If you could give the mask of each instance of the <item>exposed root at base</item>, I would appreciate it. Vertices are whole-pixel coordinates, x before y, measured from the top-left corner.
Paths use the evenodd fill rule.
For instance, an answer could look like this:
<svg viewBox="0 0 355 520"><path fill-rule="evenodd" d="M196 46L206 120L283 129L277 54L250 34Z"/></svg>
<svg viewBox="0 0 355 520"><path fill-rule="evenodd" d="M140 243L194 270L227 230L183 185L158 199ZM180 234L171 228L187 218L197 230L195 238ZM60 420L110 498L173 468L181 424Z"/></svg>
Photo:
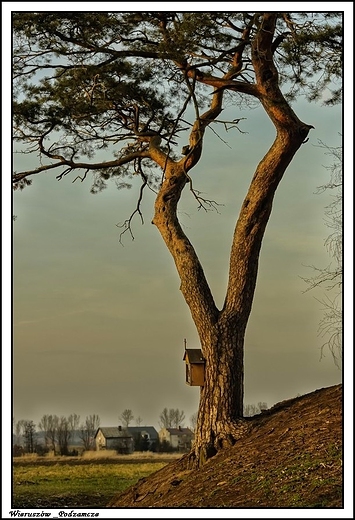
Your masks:
<svg viewBox="0 0 355 520"><path fill-rule="evenodd" d="M203 442L203 440L195 446L188 456L188 469L196 469L203 466L207 461L213 457L220 451L232 446L240 439L247 435L250 429L250 425L247 421L242 420L232 423L224 424L218 428L218 433L213 436L210 442Z"/></svg>

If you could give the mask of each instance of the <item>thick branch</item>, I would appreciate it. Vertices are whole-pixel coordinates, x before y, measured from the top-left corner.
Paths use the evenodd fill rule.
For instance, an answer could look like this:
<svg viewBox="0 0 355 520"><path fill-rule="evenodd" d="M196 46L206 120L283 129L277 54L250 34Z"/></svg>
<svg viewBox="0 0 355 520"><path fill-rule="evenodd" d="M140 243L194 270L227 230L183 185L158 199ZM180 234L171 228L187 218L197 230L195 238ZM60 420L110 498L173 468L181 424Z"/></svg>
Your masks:
<svg viewBox="0 0 355 520"><path fill-rule="evenodd" d="M258 165L243 205L236 225L231 252L228 288L223 311L223 315L226 319L237 318L245 327L250 313L256 282L260 249L265 230L271 211L274 194L285 171L296 152L302 144L312 126L305 124L299 120L284 98L279 88L276 68L273 62L272 43L275 26L276 14L267 14L263 16L258 34L253 45L253 63L257 80L257 86L263 106L276 128L277 134L274 142L265 156Z"/></svg>
<svg viewBox="0 0 355 520"><path fill-rule="evenodd" d="M41 166L32 170L14 173L12 179L13 183L15 184L25 178L38 173L60 167L65 166L69 167L72 170L80 169L91 170L97 170L115 167L119 167L133 161L138 158L152 158L150 151L141 151L129 154L116 160L97 163L92 163L76 162L63 158L58 162L51 164Z"/></svg>
<svg viewBox="0 0 355 520"><path fill-rule="evenodd" d="M205 112L204 114L200 115L198 113L190 134L189 141L189 151L185 158L182 159L179 164L182 166L184 171L187 172L197 164L201 156L202 152L203 139L207 126L209 125L218 117L222 110L223 92L214 93L211 103L210 109Z"/></svg>
<svg viewBox="0 0 355 520"><path fill-rule="evenodd" d="M259 97L258 89L257 89L255 84L231 79L220 78L213 76L205 74L199 71L196 71L197 75L196 74L197 81L206 85L212 86L216 89L215 92L216 93L227 89L246 94L256 97Z"/></svg>
<svg viewBox="0 0 355 520"><path fill-rule="evenodd" d="M165 177L155 203L155 213L153 222L159 230L174 260L181 282L180 288L188 305L200 335L217 321L219 312L215 304L201 265L194 249L181 227L177 215L177 205L187 180L182 165L171 163L167 168Z"/></svg>

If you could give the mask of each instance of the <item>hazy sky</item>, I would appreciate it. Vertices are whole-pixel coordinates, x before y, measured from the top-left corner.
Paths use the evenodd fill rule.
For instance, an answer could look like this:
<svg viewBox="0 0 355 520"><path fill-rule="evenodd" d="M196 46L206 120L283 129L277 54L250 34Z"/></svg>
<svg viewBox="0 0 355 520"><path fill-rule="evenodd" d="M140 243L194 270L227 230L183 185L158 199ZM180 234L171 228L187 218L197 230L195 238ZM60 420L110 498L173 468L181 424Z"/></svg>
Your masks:
<svg viewBox="0 0 355 520"><path fill-rule="evenodd" d="M139 184L126 191L117 191L113 183L102 194L90 195L90 180L74 183L68 176L58 183L54 171L33 177L33 186L14 194L13 257L13 413L15 420L30 419L37 423L44 414L69 415L76 412L81 418L94 413L100 415L102 427L116 425L123 410L128 408L147 425L159 426L159 415L163 408L178 408L186 413L186 426L198 406L199 388L186 386L183 357L185 337L189 348L199 348L198 337L187 307L179 290L179 281L173 262L157 230L151 223L154 198L151 192L145 194L143 227L137 218L134 223L135 241L125 234L122 246L119 242L120 229L116 225L129 217L136 203ZM318 325L323 313L318 299L325 295L322 291L303 293L307 287L301 277L313 276L309 265L325 267L330 261L323 243L329 232L324 223L324 208L330 201L329 194L315 195L317 187L328 182L330 173L324 168L332 161L318 145L318 139L330 146L341 145L342 110L340 106L327 108L300 100L293 106L300 119L315 127L289 167L279 187L261 251L259 273L255 297L245 341L245 403L266 402L270 406L282 400L341 382L342 376L326 349L320 361L320 349L325 339L318 336ZM218 306L222 305L225 293L231 243L235 222L249 183L257 165L273 141L274 129L261 108L249 111L230 106L223 114L224 119L246 117L239 127L246 133L214 127L229 146L225 145L211 130L207 132L202 159L192 172L195 188L220 203L219 213L198 211L195 201L186 189L180 208L181 221L200 258ZM34 159L26 155L15 155L14 169L18 171L34 166Z"/></svg>

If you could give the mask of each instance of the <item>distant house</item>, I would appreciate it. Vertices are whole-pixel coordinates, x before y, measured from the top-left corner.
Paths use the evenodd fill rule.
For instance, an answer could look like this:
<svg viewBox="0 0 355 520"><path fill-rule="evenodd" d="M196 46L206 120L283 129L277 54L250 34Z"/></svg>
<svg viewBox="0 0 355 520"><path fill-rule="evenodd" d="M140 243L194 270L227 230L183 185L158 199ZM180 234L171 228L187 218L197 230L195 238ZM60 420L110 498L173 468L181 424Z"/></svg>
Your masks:
<svg viewBox="0 0 355 520"><path fill-rule="evenodd" d="M133 452L134 448L134 443L132 434L126 429L121 426L116 427L99 427L95 435L96 450L102 450L106 449L115 450L119 453L124 454L129 454Z"/></svg>
<svg viewBox="0 0 355 520"><path fill-rule="evenodd" d="M159 435L155 428L151 426L137 426L135 427L128 427L127 429L130 434L132 434L134 442L134 451L155 451L159 440Z"/></svg>
<svg viewBox="0 0 355 520"><path fill-rule="evenodd" d="M159 439L161 443L164 441L169 442L172 447L182 452L188 452L191 448L194 437L194 433L190 429L179 426L178 428L164 428L159 431Z"/></svg>

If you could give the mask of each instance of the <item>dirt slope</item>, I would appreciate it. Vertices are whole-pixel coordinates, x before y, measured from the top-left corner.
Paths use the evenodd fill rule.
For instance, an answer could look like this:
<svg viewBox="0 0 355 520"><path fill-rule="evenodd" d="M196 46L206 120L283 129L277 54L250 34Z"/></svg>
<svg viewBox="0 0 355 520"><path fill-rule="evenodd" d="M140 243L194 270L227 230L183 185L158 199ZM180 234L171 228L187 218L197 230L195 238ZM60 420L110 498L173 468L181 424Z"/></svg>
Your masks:
<svg viewBox="0 0 355 520"><path fill-rule="evenodd" d="M306 395L279 403L267 411L250 419L250 432L232 447L219 453L211 459L199 470L187 470L187 455L171 463L113 499L107 507L138 507L142 508L161 507L175 508L180 507L233 507L237 508L282 507L342 508L342 384L327 388L321 389Z"/></svg>

